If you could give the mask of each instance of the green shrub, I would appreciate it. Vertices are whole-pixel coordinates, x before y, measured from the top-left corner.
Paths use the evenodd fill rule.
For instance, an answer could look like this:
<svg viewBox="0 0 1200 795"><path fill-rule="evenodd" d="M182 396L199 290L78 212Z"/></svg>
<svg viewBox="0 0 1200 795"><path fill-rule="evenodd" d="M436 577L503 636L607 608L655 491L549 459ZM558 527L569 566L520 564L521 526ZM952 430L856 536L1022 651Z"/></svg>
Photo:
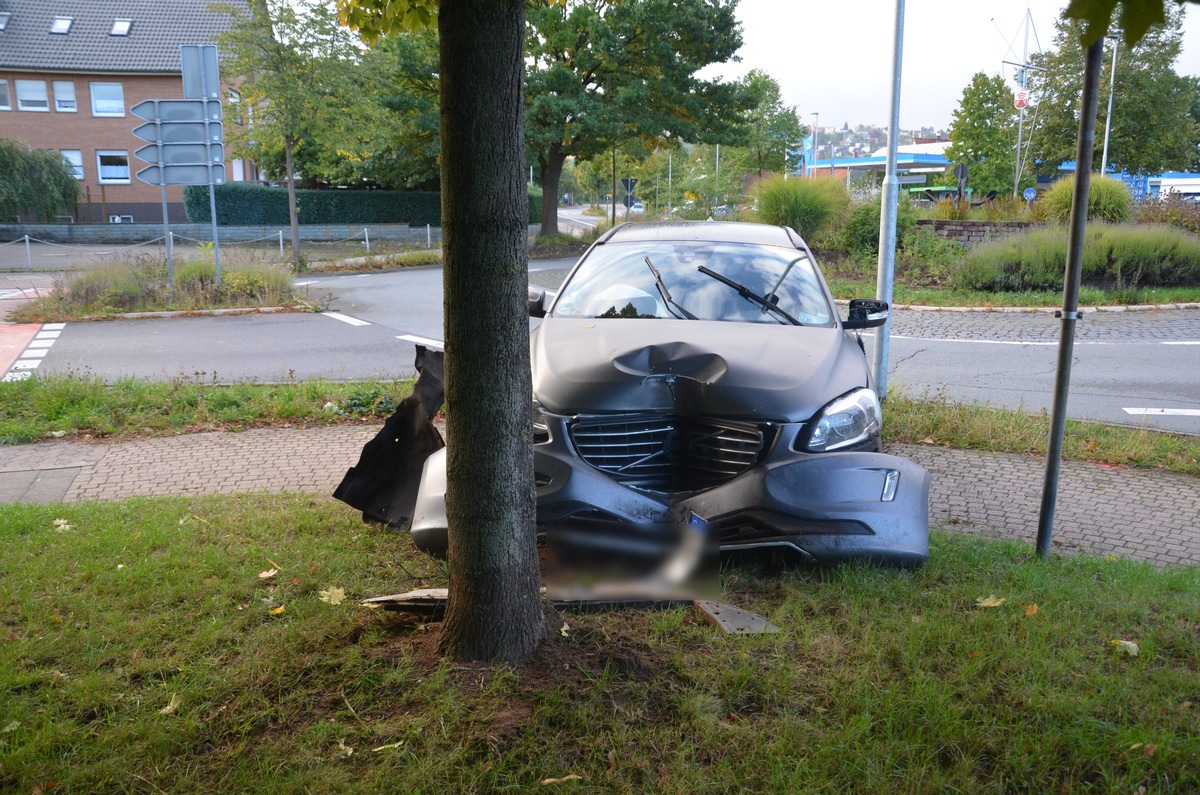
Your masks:
<svg viewBox="0 0 1200 795"><path fill-rule="evenodd" d="M1125 185L1118 180L1092 175L1090 182L1088 209L1088 220L1102 221L1112 223L1124 223L1132 220L1132 197ZM1056 182L1037 200L1042 206L1046 219L1054 223L1064 224L1069 221L1074 192L1075 180L1073 176Z"/></svg>
<svg viewBox="0 0 1200 795"><path fill-rule="evenodd" d="M1082 276L1085 283L1119 291L1161 286L1192 286L1200 284L1200 237L1169 226L1095 224L1088 227L1084 241ZM1062 289L1067 253L1067 233L1056 227L1035 230L980 244L971 250L963 264L953 275L952 284L958 288L999 292Z"/></svg>
<svg viewBox="0 0 1200 795"><path fill-rule="evenodd" d="M858 205L850 211L840 236L841 248L851 255L861 257L874 257L878 255L878 250L881 216L881 198L877 196L874 200ZM915 227L917 216L915 208L910 200L903 195L899 197L897 208L896 229L897 241L902 241L907 233Z"/></svg>
<svg viewBox="0 0 1200 795"><path fill-rule="evenodd" d="M841 180L828 177L801 179L786 179L781 176L775 176L760 182L756 191L758 202L758 219L765 223L791 227L806 238L812 238L829 226L844 217L849 208L849 197Z"/></svg>
<svg viewBox="0 0 1200 795"><path fill-rule="evenodd" d="M930 214L931 218L939 220L963 220L969 217L971 213L971 209L970 202L966 200L948 199L943 199L934 206Z"/></svg>
<svg viewBox="0 0 1200 795"><path fill-rule="evenodd" d="M1144 201L1136 205L1135 218L1137 224L1163 224L1177 227L1192 233L1200 234L1200 204L1175 193L1169 193L1162 199Z"/></svg>

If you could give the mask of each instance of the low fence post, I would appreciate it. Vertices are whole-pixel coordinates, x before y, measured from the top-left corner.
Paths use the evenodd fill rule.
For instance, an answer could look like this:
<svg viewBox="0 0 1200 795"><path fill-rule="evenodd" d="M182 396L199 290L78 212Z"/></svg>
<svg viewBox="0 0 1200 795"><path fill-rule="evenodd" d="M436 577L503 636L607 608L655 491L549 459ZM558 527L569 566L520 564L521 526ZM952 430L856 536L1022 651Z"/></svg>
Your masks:
<svg viewBox="0 0 1200 795"><path fill-rule="evenodd" d="M370 254L370 243L369 232L366 226L363 229L365 240L366 250L367 254Z"/></svg>
<svg viewBox="0 0 1200 795"><path fill-rule="evenodd" d="M431 228L430 224L427 224L427 248L432 249L431 234Z"/></svg>
<svg viewBox="0 0 1200 795"><path fill-rule="evenodd" d="M284 248L283 231L279 229L278 233L279 241L279 246L280 256L283 257L284 255Z"/></svg>
<svg viewBox="0 0 1200 795"><path fill-rule="evenodd" d="M30 238L27 233L24 237L27 259L28 268L32 273L33 267L31 251Z"/></svg>

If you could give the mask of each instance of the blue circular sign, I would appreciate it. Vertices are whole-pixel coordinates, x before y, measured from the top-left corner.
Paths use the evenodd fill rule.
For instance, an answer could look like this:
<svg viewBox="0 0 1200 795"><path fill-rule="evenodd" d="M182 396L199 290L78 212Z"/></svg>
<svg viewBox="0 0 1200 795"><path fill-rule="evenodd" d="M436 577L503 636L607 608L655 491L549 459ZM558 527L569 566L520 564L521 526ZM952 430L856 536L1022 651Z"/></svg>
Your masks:
<svg viewBox="0 0 1200 795"><path fill-rule="evenodd" d="M1028 202L1032 202L1036 197L1037 193L1035 189L1031 187L1026 189L1023 193L1024 200Z"/></svg>

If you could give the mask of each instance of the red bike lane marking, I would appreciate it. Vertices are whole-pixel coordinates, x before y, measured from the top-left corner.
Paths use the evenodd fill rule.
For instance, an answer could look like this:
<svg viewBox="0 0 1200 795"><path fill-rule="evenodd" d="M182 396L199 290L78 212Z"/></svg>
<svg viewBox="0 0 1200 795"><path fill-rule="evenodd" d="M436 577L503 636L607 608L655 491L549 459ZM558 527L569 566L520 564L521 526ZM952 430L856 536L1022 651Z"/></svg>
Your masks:
<svg viewBox="0 0 1200 795"><path fill-rule="evenodd" d="M0 377L3 377L26 349L28 345L43 326L40 324L0 324Z"/></svg>

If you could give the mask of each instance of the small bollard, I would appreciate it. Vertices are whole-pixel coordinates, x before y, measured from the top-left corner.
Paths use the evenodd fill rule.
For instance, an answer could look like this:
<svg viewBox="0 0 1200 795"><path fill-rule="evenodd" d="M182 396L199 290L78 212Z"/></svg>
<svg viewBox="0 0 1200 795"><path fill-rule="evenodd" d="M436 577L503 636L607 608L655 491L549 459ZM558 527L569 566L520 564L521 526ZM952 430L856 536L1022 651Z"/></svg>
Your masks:
<svg viewBox="0 0 1200 795"><path fill-rule="evenodd" d="M27 259L28 268L32 273L33 267L31 251L30 238L27 233L24 237Z"/></svg>

